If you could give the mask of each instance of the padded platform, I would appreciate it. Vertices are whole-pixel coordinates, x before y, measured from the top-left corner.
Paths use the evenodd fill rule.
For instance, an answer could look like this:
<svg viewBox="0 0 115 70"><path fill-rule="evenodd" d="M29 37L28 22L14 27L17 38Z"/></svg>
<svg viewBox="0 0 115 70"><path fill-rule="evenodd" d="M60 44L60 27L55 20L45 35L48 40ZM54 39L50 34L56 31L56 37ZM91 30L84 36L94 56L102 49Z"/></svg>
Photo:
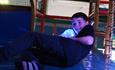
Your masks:
<svg viewBox="0 0 115 70"><path fill-rule="evenodd" d="M80 62L80 63L75 65L71 67L62 68L53 66L46 65L42 65L43 69L44 70L87 70L88 67L89 69L90 70L104 70L105 68L105 59L103 54L102 51L96 50L95 51L94 50L91 58L93 58L89 61L91 62L83 62L87 60L85 59ZM0 64L0 70L16 70L16 68L14 64L14 61L16 60L10 60L12 61L1 63ZM115 62L113 61L112 60L108 66L109 70L114 70L115 68ZM88 56L87 58L89 58Z"/></svg>

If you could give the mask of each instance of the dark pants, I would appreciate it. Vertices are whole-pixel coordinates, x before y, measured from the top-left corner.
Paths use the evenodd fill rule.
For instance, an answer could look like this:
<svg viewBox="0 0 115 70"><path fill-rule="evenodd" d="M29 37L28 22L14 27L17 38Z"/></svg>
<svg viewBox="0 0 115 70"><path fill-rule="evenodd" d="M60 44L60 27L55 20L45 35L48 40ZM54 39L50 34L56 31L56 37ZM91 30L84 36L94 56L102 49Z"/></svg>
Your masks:
<svg viewBox="0 0 115 70"><path fill-rule="evenodd" d="M68 38L61 37L57 36L48 35L40 33L32 32L33 33L28 33L24 35L18 39L16 41L5 47L1 50L0 51L0 59L6 59L11 58L17 55L24 53L25 51L29 51L39 59L41 63L52 65L59 66L71 66L77 63L86 56L89 52L91 48L92 47L86 46L80 43L75 41ZM35 47L37 48L34 48Z"/></svg>

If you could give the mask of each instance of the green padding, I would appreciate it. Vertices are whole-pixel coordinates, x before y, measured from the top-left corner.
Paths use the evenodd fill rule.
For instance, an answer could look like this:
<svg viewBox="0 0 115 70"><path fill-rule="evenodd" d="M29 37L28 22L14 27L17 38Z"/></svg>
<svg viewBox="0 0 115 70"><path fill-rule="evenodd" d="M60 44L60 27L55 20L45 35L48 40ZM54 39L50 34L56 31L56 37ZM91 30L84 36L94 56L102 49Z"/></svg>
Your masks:
<svg viewBox="0 0 115 70"><path fill-rule="evenodd" d="M107 22L107 15L103 15L99 16L99 21L103 22Z"/></svg>
<svg viewBox="0 0 115 70"><path fill-rule="evenodd" d="M52 34L53 32L53 28L50 26L45 26L44 31L46 34ZM58 35L62 33L62 31L63 33L66 28L58 27L57 27L56 28L56 34ZM35 30L36 32L40 32L40 26L36 26Z"/></svg>
<svg viewBox="0 0 115 70"><path fill-rule="evenodd" d="M63 24L70 24L70 21L65 20L53 19L46 19L45 17L44 21L50 23ZM40 22L40 18L38 18L37 17L36 22Z"/></svg>
<svg viewBox="0 0 115 70"><path fill-rule="evenodd" d="M72 22L63 20L53 19L44 19L44 32L47 34L52 34L53 32L53 25L55 22L56 26L56 34L58 35L62 33L67 27L65 26L72 24L70 23ZM37 26L36 24L35 31L40 32L40 18L38 18L34 21L37 22L38 25Z"/></svg>
<svg viewBox="0 0 115 70"><path fill-rule="evenodd" d="M96 36L95 41L96 43L95 44L97 48L104 48L104 44L103 46L104 42L104 37L100 36Z"/></svg>

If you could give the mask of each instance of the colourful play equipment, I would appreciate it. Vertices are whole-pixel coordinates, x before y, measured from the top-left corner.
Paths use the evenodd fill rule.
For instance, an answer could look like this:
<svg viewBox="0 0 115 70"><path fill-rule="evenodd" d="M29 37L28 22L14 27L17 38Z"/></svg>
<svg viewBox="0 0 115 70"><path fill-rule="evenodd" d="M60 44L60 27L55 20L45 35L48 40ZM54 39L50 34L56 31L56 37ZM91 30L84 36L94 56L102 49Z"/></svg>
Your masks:
<svg viewBox="0 0 115 70"><path fill-rule="evenodd" d="M0 23L1 21L0 30L1 34L0 35L0 42L1 46L0 47L3 47L3 45L10 43L23 34L23 33L31 31L41 32L53 35L57 35L64 31L64 29L69 28L70 26L70 18L72 17L67 16L51 15L47 14L47 5L49 0L29 0L29 5L25 6L15 5L0 5ZM104 59L102 65L104 66L100 67L100 70L109 70L108 64L109 66L110 62L110 58L112 54L112 49L115 49L114 44L114 20L115 22L114 17L115 1L113 0L90 0L85 2L89 2L89 12L88 10L89 23L94 26L95 33L96 35L96 39L94 47L94 50L100 48L104 49L103 53L101 59ZM63 68L55 67L47 65L43 65L44 69L45 70L77 70L77 68L83 70L84 65L86 65L86 67L84 68L87 68L91 70L90 68L93 66L97 66L92 64L96 62L97 61L93 61L93 63L92 63L88 61L93 60L94 57L95 59L95 55L91 54L94 53L91 51L87 58L89 58L90 59L85 59L85 62L89 63L87 64L82 62L81 60L80 64L68 68ZM14 70L16 69L14 64L11 62L15 62L13 61L9 62L8 62L0 64L0 70L2 69L5 70ZM95 70L97 69L92 68ZM89 64L89 66L87 66L88 64ZM82 66L80 67L79 65L80 65ZM82 0L78 0L80 1Z"/></svg>

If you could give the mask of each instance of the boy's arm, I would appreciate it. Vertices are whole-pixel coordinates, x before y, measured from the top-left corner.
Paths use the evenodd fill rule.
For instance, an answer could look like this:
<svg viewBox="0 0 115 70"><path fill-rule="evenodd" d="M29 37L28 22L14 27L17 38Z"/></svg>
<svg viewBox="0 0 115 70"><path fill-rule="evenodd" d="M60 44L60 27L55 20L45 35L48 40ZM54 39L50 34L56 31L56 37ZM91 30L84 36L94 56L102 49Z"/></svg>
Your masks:
<svg viewBox="0 0 115 70"><path fill-rule="evenodd" d="M78 41L86 45L92 45L94 41L94 38L91 36L83 36L85 37L74 38L74 37L70 39L72 39Z"/></svg>

